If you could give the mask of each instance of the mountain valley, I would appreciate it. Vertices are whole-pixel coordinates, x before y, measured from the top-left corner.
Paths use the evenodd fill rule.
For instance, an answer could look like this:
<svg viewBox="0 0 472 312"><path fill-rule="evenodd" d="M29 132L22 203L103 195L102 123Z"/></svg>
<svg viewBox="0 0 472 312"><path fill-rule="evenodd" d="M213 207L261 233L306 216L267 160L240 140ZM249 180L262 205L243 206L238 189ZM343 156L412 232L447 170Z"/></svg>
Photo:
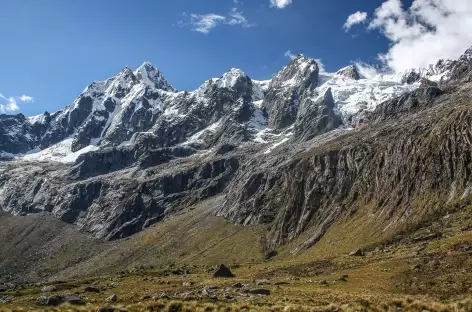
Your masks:
<svg viewBox="0 0 472 312"><path fill-rule="evenodd" d="M0 240L0 311L61 311L296 311L471 311L472 181L472 47L456 60L442 60L428 68L415 69L399 74L368 74L356 63L333 73L325 72L315 60L299 54L269 81L257 81L235 68L191 91L177 91L158 69L146 62L136 70L126 68L110 79L90 84L74 102L59 111L36 116L0 115ZM215 279L210 275L223 263L233 271L235 278ZM65 299L76 295L81 305ZM47 304L54 295L56 304Z"/></svg>

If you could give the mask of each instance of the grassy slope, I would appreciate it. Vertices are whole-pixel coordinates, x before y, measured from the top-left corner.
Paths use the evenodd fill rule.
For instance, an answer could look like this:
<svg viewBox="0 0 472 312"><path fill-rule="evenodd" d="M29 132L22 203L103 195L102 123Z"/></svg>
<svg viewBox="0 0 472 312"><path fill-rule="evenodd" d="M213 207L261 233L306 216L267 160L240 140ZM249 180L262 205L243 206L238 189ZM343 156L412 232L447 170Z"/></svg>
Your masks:
<svg viewBox="0 0 472 312"><path fill-rule="evenodd" d="M472 286L471 255L472 247L472 205L463 205L459 209L423 220L420 226L405 229L403 236L391 238L382 226L374 226L381 220L370 220L368 214L360 214L335 224L321 241L308 251L296 255L290 254L297 242L281 249L276 257L264 262L261 244L263 229L237 227L219 218L211 216L211 211L221 204L222 198L217 197L196 206L127 240L99 244L95 241L86 240L87 249L94 245L91 258L55 275L55 279L75 278L66 283L50 282L59 285L59 293L68 292L83 293L89 305L84 308L93 311L98 306L106 304L105 299L112 294L117 294L120 302L136 312L157 302L143 297L165 292L173 300L182 300L181 293L191 292L185 303L196 310L211 306L231 306L235 312L246 304L255 310L267 311L268 307L295 307L293 311L303 311L302 307L316 307L324 309L331 305L341 306L351 303L380 307L385 303L395 306L393 298L404 298L397 303L419 309L418 301L425 302L429 311L453 311L435 302L446 304L468 299ZM215 286L221 291L238 281L249 284L253 287L263 287L272 290L271 296L242 299L226 299L219 293L217 303L197 297L205 286ZM41 294L38 285L13 293L15 297L14 306L39 309L34 300ZM209 266L222 262L231 265L237 279L225 280L212 280ZM63 259L74 259L69 248L46 263L65 263ZM364 246L368 251L364 257L354 257L346 255L351 249ZM92 283L103 289L99 294L84 293L82 288ZM185 276L177 276L169 274L174 268L186 268L191 272ZM252 282L257 279L270 279L271 285L257 286ZM429 233L442 232L442 238L427 238ZM156 268L131 269L145 265ZM181 286L186 281L194 282L191 286ZM125 274L117 275L115 271L126 270ZM90 274L98 276L91 279L83 277ZM160 302L163 308L170 302ZM4 236L5 221L1 226ZM1 216L3 221L11 217ZM348 276L343 280L339 278L344 275Z"/></svg>

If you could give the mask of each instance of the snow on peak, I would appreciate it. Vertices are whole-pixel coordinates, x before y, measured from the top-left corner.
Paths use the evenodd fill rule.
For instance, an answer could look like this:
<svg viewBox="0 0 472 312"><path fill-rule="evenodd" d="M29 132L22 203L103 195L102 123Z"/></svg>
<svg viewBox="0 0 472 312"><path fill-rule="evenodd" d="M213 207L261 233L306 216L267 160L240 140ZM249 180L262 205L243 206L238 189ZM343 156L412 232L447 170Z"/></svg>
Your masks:
<svg viewBox="0 0 472 312"><path fill-rule="evenodd" d="M308 58L300 54L291 61L288 66L287 66L275 76L270 85L277 88L282 87L292 87L300 85L307 81L311 80L311 84L313 87L318 84L319 68L317 63L314 59Z"/></svg>
<svg viewBox="0 0 472 312"><path fill-rule="evenodd" d="M252 80L253 102L257 101L261 101L264 99L265 93L268 90L271 80L257 81L259 80Z"/></svg>
<svg viewBox="0 0 472 312"><path fill-rule="evenodd" d="M345 75L345 70L351 67L346 67L335 73L323 73L320 85L315 90L317 97L324 95L330 88L334 100L336 111L345 119L361 110L374 110L380 103L414 90L419 87L419 83L407 84L402 83L398 75L379 75L367 78L361 75L357 80L349 75Z"/></svg>
<svg viewBox="0 0 472 312"><path fill-rule="evenodd" d="M151 86L155 88L170 92L174 92L176 91L170 84L159 70L149 62L144 62L134 73L135 76L146 85Z"/></svg>
<svg viewBox="0 0 472 312"><path fill-rule="evenodd" d="M352 64L343 68L336 72L336 75L338 75L346 77L354 80L358 80L362 78L363 78L359 72L359 71L356 65Z"/></svg>
<svg viewBox="0 0 472 312"><path fill-rule="evenodd" d="M243 77L243 79L248 77L247 76L242 70L236 68L232 68L221 77L217 82L218 87L225 88L233 88Z"/></svg>

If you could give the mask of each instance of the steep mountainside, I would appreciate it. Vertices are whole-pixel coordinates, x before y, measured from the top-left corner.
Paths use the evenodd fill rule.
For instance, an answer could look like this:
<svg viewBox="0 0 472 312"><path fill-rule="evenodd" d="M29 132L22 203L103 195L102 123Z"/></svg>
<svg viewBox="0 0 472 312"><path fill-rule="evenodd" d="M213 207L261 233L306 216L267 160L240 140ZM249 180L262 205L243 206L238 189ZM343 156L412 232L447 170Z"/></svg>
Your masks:
<svg viewBox="0 0 472 312"><path fill-rule="evenodd" d="M27 118L23 116L0 116L0 149L7 161L0 162L0 208L15 215L46 212L97 237L112 240L127 237L172 217L181 210L218 195L224 198L220 206L211 212L239 225L263 225L268 229L264 245L271 250L304 237L291 251L298 252L316 244L335 223L366 213L379 224L371 233L394 233L402 227L469 195L470 191L472 98L472 49L455 61L441 61L430 69L411 71L400 75L364 77L356 66L348 66L335 73L321 72L315 60L299 55L270 81L254 81L239 69L232 69L219 78L210 79L194 92L176 91L156 68L147 62L135 71L126 68L113 78L92 84L70 105L56 113Z"/></svg>

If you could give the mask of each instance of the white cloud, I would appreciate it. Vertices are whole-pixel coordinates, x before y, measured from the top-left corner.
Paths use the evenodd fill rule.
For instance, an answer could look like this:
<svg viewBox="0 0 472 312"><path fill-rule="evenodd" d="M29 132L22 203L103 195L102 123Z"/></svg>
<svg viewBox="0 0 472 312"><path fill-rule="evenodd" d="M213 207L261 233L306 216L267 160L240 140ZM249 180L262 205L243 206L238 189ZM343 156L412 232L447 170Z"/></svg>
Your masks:
<svg viewBox="0 0 472 312"><path fill-rule="evenodd" d="M255 25L248 22L248 21L241 11L240 11L235 7L231 9L231 11L229 13L229 18L227 22L228 25L240 25L245 28L253 27Z"/></svg>
<svg viewBox="0 0 472 312"><path fill-rule="evenodd" d="M364 23L366 20L368 15L367 12L363 12L357 11L349 16L347 19L346 23L344 24L343 28L347 31L353 26L357 24Z"/></svg>
<svg viewBox="0 0 472 312"><path fill-rule="evenodd" d="M190 23L192 26L192 30L206 34L207 34L214 28L219 24L225 21L226 19L225 17L220 15L214 14L204 14L206 15L191 14L190 17Z"/></svg>
<svg viewBox="0 0 472 312"><path fill-rule="evenodd" d="M368 29L378 29L393 43L386 54L379 55L380 60L395 72L417 67L425 67L436 62L440 59L453 59L457 58L472 45L472 1L468 0L414 0L410 8L404 9L400 0L386 0L375 12L374 17L370 24Z"/></svg>
<svg viewBox="0 0 472 312"><path fill-rule="evenodd" d="M0 113L4 114L7 113L12 113L18 111L20 108L18 104L18 101L25 102L34 102L34 98L30 96L26 95L24 95L17 97L6 97L2 94L0 92Z"/></svg>
<svg viewBox="0 0 472 312"><path fill-rule="evenodd" d="M289 58L291 59L293 59L297 56L290 51L292 50L287 50L284 54L284 56Z"/></svg>
<svg viewBox="0 0 472 312"><path fill-rule="evenodd" d="M208 14L198 15L200 14L188 14L184 12L182 15L188 21L181 20L177 22L178 27L183 27L190 26L193 31L202 32L200 33L208 34L211 30L220 25L239 26L245 28L249 28L255 26L255 24L250 23L247 19L243 14L243 12L236 7L235 7L230 10L227 16L212 13ZM237 5L241 3L237 1L233 1Z"/></svg>
<svg viewBox="0 0 472 312"><path fill-rule="evenodd" d="M19 97L19 100L23 102L34 102L34 98L30 96L26 95L23 95Z"/></svg>
<svg viewBox="0 0 472 312"><path fill-rule="evenodd" d="M365 77L369 79L373 79L373 78L383 74L385 74L385 72L381 69L377 68L374 66L361 61L356 61L358 62L354 62L355 66L358 68L360 75Z"/></svg>
<svg viewBox="0 0 472 312"><path fill-rule="evenodd" d="M320 73L326 73L325 65L324 64L322 60L323 59L315 59L316 63L317 62L319 69Z"/></svg>
<svg viewBox="0 0 472 312"><path fill-rule="evenodd" d="M280 9L284 8L289 5L292 4L292 0L270 0L270 5L271 7L275 7Z"/></svg>

